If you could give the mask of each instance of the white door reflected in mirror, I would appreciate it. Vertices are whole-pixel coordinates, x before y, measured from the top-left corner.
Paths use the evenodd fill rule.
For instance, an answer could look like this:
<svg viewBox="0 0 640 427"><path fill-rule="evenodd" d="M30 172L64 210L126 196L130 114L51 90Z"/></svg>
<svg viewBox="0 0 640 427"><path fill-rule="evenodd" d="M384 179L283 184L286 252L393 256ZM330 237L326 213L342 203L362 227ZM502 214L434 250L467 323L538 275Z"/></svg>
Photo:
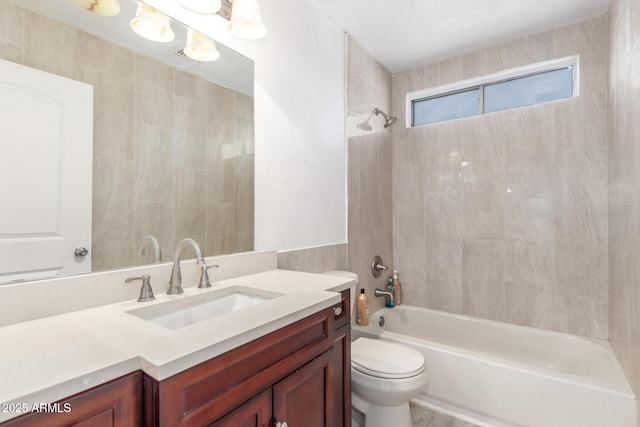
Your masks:
<svg viewBox="0 0 640 427"><path fill-rule="evenodd" d="M93 86L4 60L0 60L0 127L2 131L0 147L0 227L0 284L72 274L91 272L91 256L76 256L76 248L91 247L91 212L93 117Z"/></svg>

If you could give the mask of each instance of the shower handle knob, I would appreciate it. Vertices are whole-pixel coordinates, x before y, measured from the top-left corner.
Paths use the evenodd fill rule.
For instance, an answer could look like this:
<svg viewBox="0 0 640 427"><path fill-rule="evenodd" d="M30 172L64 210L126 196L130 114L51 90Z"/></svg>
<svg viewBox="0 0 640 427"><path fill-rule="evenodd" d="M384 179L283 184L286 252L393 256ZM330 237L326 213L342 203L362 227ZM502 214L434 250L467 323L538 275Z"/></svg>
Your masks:
<svg viewBox="0 0 640 427"><path fill-rule="evenodd" d="M75 248L74 253L75 256L78 257L83 257L87 255L88 253L88 249L84 247L78 247L80 248Z"/></svg>

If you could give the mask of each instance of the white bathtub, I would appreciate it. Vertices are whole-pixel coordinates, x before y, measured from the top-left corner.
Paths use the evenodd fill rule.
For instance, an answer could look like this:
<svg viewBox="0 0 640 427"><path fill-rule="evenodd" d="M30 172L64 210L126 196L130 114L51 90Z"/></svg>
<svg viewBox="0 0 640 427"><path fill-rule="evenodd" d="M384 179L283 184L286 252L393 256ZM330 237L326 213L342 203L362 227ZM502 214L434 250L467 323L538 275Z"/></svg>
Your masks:
<svg viewBox="0 0 640 427"><path fill-rule="evenodd" d="M392 309L384 308L371 315L369 327L353 327L352 340L364 336L400 342L414 347L424 354L429 377L428 388L413 402L482 426L573 427L636 427L636 411L635 397L615 356L607 341L588 339L571 335L403 305ZM384 326L378 326L381 315L385 318Z"/></svg>

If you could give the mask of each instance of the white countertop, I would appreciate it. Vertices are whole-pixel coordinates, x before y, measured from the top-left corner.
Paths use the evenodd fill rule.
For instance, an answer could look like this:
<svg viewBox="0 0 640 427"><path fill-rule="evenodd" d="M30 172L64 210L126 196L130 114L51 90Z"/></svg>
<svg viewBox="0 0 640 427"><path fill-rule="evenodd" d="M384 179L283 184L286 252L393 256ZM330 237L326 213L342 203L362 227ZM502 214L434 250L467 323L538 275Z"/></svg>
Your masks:
<svg viewBox="0 0 640 427"><path fill-rule="evenodd" d="M155 301L143 303L132 300L57 315L0 327L0 422L21 414L6 411L6 403L27 404L53 402L140 369L157 380L161 380L340 302L339 292L356 286L354 280L348 278L283 270L273 270L218 282L208 289L186 288L183 295L171 296L158 292ZM130 310L235 286L244 286L281 295L251 307L222 315L179 329L168 329L126 313Z"/></svg>

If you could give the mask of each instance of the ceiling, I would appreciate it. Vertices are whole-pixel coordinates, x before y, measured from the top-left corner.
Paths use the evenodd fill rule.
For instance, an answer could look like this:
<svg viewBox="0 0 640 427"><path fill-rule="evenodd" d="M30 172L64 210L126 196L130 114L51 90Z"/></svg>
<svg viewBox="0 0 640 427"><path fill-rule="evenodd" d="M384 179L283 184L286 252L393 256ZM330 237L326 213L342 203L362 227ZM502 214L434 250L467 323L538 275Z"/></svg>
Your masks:
<svg viewBox="0 0 640 427"><path fill-rule="evenodd" d="M310 0L349 34L375 59L393 73L408 70L470 52L489 46L530 35L604 14L608 11L609 0L404 0L400 1L368 0Z"/></svg>

